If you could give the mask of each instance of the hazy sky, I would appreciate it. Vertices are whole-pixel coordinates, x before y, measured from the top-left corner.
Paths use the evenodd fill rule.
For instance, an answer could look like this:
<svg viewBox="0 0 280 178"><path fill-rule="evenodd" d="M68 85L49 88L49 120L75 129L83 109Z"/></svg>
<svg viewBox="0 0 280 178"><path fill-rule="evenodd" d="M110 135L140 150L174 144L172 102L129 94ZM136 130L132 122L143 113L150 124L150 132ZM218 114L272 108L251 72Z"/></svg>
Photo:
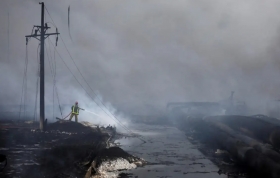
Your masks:
<svg viewBox="0 0 280 178"><path fill-rule="evenodd" d="M235 91L235 97L253 106L264 103L268 99L280 99L280 59L279 24L280 1L274 0L210 0L120 0L116 1L112 0L47 0L45 4L59 30L70 52L81 71L94 90L99 92L105 101L110 103L116 108L135 113L156 113L163 110L167 103L171 101L217 101L229 97L231 89ZM1 88L0 93L1 104L19 104L20 100L25 57L25 35L31 34L32 25L40 25L40 12L41 8L37 0L0 0L0 58L1 62L0 69ZM61 102L65 104L71 104L77 100L83 105L90 101L85 93L75 80L56 54L57 84ZM37 54L38 40L32 39L28 45L28 102L33 105L36 88ZM57 50L86 89L92 93L83 81L66 51L60 37ZM52 80L46 53L46 103L52 103ZM70 4L71 9L70 16L72 42L69 36L67 26L67 9ZM54 57L53 46L49 47L49 40L45 40L50 56ZM8 40L8 12L9 16L10 27ZM55 32L55 28L49 24L52 28L48 32ZM51 21L46 11L46 21ZM9 61L8 58L8 42L9 40ZM55 36L49 38L54 42Z"/></svg>

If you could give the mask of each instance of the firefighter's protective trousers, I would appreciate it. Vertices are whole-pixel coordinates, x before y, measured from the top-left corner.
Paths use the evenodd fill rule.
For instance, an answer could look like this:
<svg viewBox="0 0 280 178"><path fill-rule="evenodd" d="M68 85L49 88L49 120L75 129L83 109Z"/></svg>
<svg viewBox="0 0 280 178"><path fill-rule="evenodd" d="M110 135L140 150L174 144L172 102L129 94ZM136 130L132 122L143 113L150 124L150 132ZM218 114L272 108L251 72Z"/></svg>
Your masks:
<svg viewBox="0 0 280 178"><path fill-rule="evenodd" d="M69 121L70 120L71 121L74 115L75 117L75 122L78 122L79 108L78 106L72 106L71 109L72 109L72 113L71 113Z"/></svg>

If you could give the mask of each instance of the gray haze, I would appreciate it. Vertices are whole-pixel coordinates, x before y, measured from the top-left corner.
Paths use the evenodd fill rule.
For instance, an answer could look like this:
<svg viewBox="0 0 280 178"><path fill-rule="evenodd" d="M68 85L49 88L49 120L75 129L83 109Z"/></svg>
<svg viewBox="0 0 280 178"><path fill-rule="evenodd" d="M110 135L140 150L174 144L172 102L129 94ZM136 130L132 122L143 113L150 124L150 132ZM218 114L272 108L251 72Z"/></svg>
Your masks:
<svg viewBox="0 0 280 178"><path fill-rule="evenodd" d="M155 114L164 111L167 102L176 101L217 101L229 97L231 89L235 91L235 97L240 100L245 101L253 107L258 108L264 105L268 99L280 99L280 72L279 51L280 47L279 24L280 1L272 0L211 0L148 0L70 0L66 1L58 0L47 0L45 4L57 26L66 44L79 68L93 89L99 92L105 102L111 103L114 108L134 114ZM1 58L0 73L1 83L0 98L1 104L19 104L20 100L25 56L25 36L31 33L32 26L40 24L40 7L37 0L0 0L0 52ZM70 104L78 100L81 106L89 106L91 101L56 54L57 82L61 103ZM28 103L34 105L37 64L37 39L32 39L28 46L29 61L28 72ZM60 38L57 50L87 90L92 93L83 81L66 51ZM52 104L52 80L46 55L46 104ZM67 7L71 6L71 29L72 43L68 34L67 23ZM10 53L8 61L8 11L10 15ZM53 57L53 47L49 48L48 39L46 44ZM51 21L46 11L46 21ZM49 32L54 32L56 28L52 28ZM54 42L56 37L49 37Z"/></svg>

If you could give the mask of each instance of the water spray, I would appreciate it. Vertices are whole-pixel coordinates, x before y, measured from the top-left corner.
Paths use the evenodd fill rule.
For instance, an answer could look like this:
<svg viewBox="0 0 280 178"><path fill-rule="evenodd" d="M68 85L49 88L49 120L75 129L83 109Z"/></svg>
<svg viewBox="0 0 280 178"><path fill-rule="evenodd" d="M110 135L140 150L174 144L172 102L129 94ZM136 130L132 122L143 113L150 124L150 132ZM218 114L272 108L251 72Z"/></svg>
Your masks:
<svg viewBox="0 0 280 178"><path fill-rule="evenodd" d="M95 113L91 111L85 110L83 110L89 113L93 114L101 118L105 118L105 117ZM141 136L135 136L142 141L143 141L143 144L147 142L143 139L139 137ZM124 128L125 129L129 132L133 133L131 132L131 131L127 129L123 126ZM135 134L133 134L133 135L134 135Z"/></svg>
<svg viewBox="0 0 280 178"><path fill-rule="evenodd" d="M93 114L101 118L105 118L105 117L95 113L91 111L85 110L83 110L89 113Z"/></svg>

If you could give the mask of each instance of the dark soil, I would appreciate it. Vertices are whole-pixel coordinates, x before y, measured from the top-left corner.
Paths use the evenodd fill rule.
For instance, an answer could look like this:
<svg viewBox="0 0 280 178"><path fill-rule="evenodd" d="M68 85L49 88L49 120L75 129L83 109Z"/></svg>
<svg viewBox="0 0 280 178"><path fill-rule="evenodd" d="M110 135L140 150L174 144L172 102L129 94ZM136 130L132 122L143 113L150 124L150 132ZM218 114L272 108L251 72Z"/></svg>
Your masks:
<svg viewBox="0 0 280 178"><path fill-rule="evenodd" d="M46 132L36 131L24 128L0 130L0 154L6 155L8 160L8 165L4 170L4 172L0 172L0 177L24 177L33 178L43 177L47 178L62 177L60 178L69 177L83 177L90 164L100 150L106 147L106 141L110 138L108 134L100 132L100 129L94 129L75 122L57 122L48 125ZM102 130L106 132L106 128Z"/></svg>
<svg viewBox="0 0 280 178"><path fill-rule="evenodd" d="M68 121L62 121L64 122L59 121L48 125L47 127L47 131L55 131L57 130L61 132L78 133L87 133L93 131L94 129L90 127L86 126L82 125L84 124Z"/></svg>

